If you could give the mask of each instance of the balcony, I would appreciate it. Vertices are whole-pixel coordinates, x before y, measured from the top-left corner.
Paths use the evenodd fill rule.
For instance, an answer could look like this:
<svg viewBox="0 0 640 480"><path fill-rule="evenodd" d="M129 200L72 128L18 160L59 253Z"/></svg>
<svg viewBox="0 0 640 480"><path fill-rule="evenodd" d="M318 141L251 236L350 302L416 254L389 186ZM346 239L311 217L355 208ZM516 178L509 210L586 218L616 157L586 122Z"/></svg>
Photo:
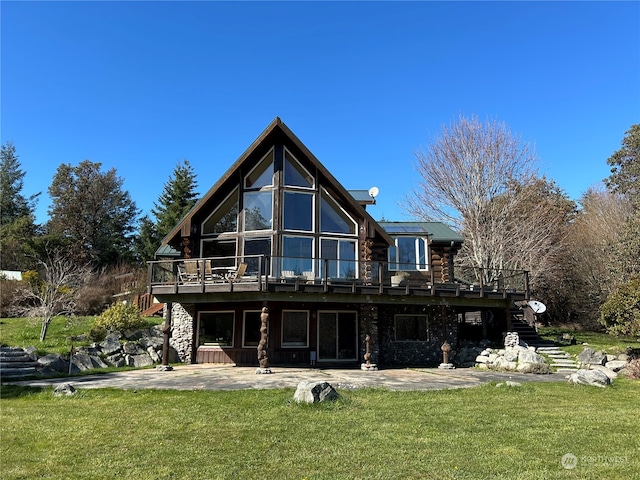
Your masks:
<svg viewBox="0 0 640 480"><path fill-rule="evenodd" d="M262 292L307 294L312 296L319 294L349 294L354 301L353 294L369 296L440 297L454 297L462 299L506 299L519 300L529 298L527 271L492 270L464 267L455 267L455 281L443 281L449 273L440 269L417 270L415 265L390 264L386 262L361 262L350 260L337 260L285 257L244 256L152 261L148 263L148 292L153 295L176 298L186 294L194 301L193 295Z"/></svg>

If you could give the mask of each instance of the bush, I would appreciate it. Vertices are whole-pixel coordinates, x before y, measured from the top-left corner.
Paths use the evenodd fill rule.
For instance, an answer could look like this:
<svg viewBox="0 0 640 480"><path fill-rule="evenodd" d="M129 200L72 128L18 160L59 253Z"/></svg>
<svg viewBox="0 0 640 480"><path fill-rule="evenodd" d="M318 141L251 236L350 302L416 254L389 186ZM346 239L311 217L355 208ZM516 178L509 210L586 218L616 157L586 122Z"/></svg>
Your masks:
<svg viewBox="0 0 640 480"><path fill-rule="evenodd" d="M629 378L636 379L640 379L640 359L637 359L630 361L627 367L628 375Z"/></svg>
<svg viewBox="0 0 640 480"><path fill-rule="evenodd" d="M601 315L600 320L610 334L617 335L621 335L640 336L640 277L637 277L632 280L619 286L617 290L610 295L602 306L600 310Z"/></svg>
<svg viewBox="0 0 640 480"><path fill-rule="evenodd" d="M101 333L100 327L104 328L108 332L123 332L127 330L133 330L143 328L147 325L141 316L138 307L132 304L118 303L114 303L95 320L92 330L96 334Z"/></svg>

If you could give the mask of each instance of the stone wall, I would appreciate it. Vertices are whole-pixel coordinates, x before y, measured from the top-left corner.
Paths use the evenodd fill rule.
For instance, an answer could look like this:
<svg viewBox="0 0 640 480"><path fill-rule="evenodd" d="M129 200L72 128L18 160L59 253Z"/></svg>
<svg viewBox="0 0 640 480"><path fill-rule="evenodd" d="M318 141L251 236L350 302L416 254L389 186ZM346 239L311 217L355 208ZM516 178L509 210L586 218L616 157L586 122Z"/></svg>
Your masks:
<svg viewBox="0 0 640 480"><path fill-rule="evenodd" d="M171 331L170 346L175 349L181 362L186 363L192 363L192 356L194 352L193 345L195 328L194 324L196 316L195 311L195 306L192 304L185 304L173 303L171 319L172 329Z"/></svg>
<svg viewBox="0 0 640 480"><path fill-rule="evenodd" d="M378 313L378 333L381 353L378 363L381 368L397 366L436 366L442 363L443 357L441 347L445 339L454 347L457 343L458 327L456 315L448 308L443 306L425 307L414 307L408 306L401 311L396 307L380 307ZM395 327L394 314L403 314L428 315L428 341L395 341Z"/></svg>

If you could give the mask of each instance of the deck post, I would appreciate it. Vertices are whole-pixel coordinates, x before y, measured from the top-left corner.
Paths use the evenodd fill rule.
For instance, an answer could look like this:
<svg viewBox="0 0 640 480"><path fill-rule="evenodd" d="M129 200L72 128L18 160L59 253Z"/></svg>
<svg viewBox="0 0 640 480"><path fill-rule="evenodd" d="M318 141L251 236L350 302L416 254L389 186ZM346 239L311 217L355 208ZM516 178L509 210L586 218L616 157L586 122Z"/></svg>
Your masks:
<svg viewBox="0 0 640 480"><path fill-rule="evenodd" d="M171 330L172 316L172 312L173 302L167 302L166 307L166 315L165 320L162 325L162 331L164 335L163 343L162 358L162 365L158 366L157 370L167 371L171 371L173 368L169 364L169 354Z"/></svg>

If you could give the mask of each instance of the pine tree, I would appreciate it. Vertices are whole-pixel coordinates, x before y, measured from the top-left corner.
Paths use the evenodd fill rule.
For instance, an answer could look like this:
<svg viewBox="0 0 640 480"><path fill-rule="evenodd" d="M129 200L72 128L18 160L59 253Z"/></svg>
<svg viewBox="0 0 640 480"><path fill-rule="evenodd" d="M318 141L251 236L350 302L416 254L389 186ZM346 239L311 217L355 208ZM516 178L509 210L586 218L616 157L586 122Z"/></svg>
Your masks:
<svg viewBox="0 0 640 480"><path fill-rule="evenodd" d="M139 234L136 240L136 252L141 261L152 260L156 251L164 237L171 231L196 203L198 199L196 175L186 158L182 163L177 165L166 183L160 196L151 211L155 221L148 215L141 219L139 227Z"/></svg>
<svg viewBox="0 0 640 480"><path fill-rule="evenodd" d="M25 173L15 152L15 147L11 142L7 142L0 150L0 268L10 270L25 270L33 267L33 241L37 231L34 212L36 200L39 193L26 198L22 193Z"/></svg>
<svg viewBox="0 0 640 480"><path fill-rule="evenodd" d="M196 176L188 160L184 159L182 164L176 165L172 175L164 185L163 191L159 197L157 203L154 201L154 209L150 212L155 216L158 235L161 239L169 233L197 202L198 194L195 190L197 186Z"/></svg>

